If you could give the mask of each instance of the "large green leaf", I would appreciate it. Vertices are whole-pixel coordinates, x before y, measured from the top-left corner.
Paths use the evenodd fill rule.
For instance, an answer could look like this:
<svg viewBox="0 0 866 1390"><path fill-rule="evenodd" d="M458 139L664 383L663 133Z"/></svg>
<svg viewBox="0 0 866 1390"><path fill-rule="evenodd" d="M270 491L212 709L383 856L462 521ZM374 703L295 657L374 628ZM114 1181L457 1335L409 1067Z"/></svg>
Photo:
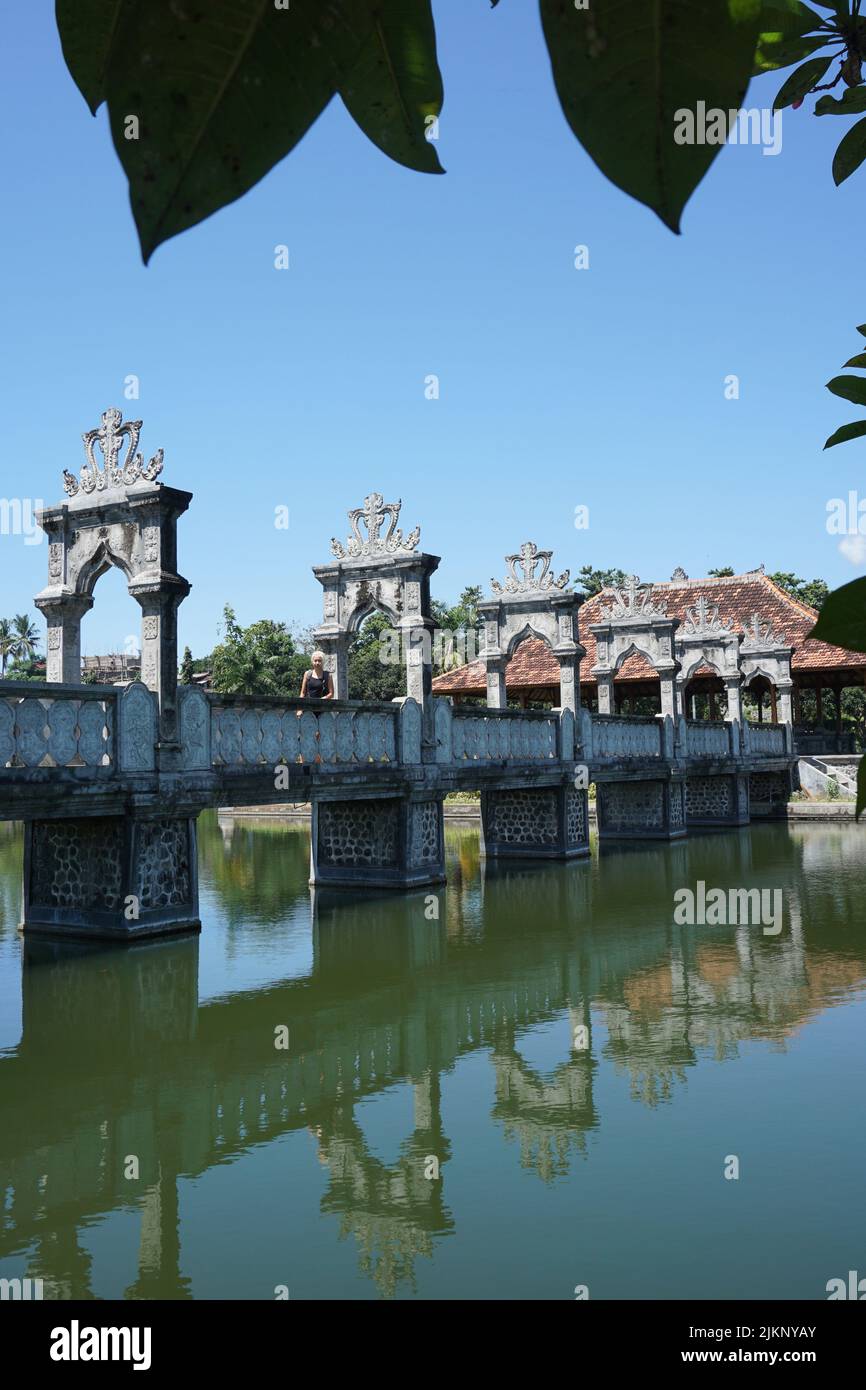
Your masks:
<svg viewBox="0 0 866 1390"><path fill-rule="evenodd" d="M827 35L805 41L804 37L821 24L821 17L798 0L774 0L762 7L758 40L753 71L755 75L782 67L806 57L827 41Z"/></svg>
<svg viewBox="0 0 866 1390"><path fill-rule="evenodd" d="M842 648L849 651L866 652L866 577L861 577L830 593L822 606L818 620L808 636Z"/></svg>
<svg viewBox="0 0 866 1390"><path fill-rule="evenodd" d="M590 9L576 9L573 0L541 0L542 22L558 95L570 127L599 168L619 187L655 211L665 224L678 233L682 210L722 146L675 142L678 112L695 113L699 104L726 112L739 107L748 86L758 39L760 0L595 0Z"/></svg>
<svg viewBox="0 0 866 1390"><path fill-rule="evenodd" d="M292 0L278 8L274 0L185 0L181 3L123 0L110 48L104 83L113 140L129 180L131 202L145 262L160 243L202 220L246 192L297 144L336 92L347 84L354 65L374 42L378 0ZM70 45L76 80L92 101L101 95L97 69L82 63L82 42L67 28L63 42ZM91 18L103 20L98 47L105 52L106 8L94 9ZM60 21L68 26L71 6L65 6Z"/></svg>
<svg viewBox="0 0 866 1390"><path fill-rule="evenodd" d="M858 767L857 782L857 794L855 810L855 818L858 822L861 815L866 807L866 758L862 758Z"/></svg>
<svg viewBox="0 0 866 1390"><path fill-rule="evenodd" d="M373 142L395 161L422 172L443 173L434 144L427 137L426 117L438 117L442 107L443 85L437 62L435 29L430 0L381 0L375 7L374 30L339 93L356 122Z"/></svg>
<svg viewBox="0 0 866 1390"><path fill-rule="evenodd" d="M827 389L836 395L855 404L866 406L866 379L850 376L837 376L827 383Z"/></svg>
<svg viewBox="0 0 866 1390"><path fill-rule="evenodd" d="M833 435L829 437L824 446L825 449L866 435L866 421L860 421L847 424L836 431Z"/></svg>
<svg viewBox="0 0 866 1390"><path fill-rule="evenodd" d="M113 42L123 11L129 8L129 0L56 0L55 11L64 59L91 112L95 114L105 97L105 77Z"/></svg>
<svg viewBox="0 0 866 1390"><path fill-rule="evenodd" d="M860 165L866 157L866 118L856 123L845 135L838 148L834 157L832 169L834 180L837 186L847 179Z"/></svg>
<svg viewBox="0 0 866 1390"><path fill-rule="evenodd" d="M832 60L832 55L813 59L799 66L788 78L780 90L774 102L774 110L783 109L795 101L801 99L819 82Z"/></svg>
<svg viewBox="0 0 866 1390"><path fill-rule="evenodd" d="M866 352L856 354L843 364L843 368L849 368L866 369Z"/></svg>
<svg viewBox="0 0 866 1390"><path fill-rule="evenodd" d="M821 115L829 114L850 115L866 111L866 85L846 89L843 96L839 99L826 95L820 98L815 106L815 115Z"/></svg>

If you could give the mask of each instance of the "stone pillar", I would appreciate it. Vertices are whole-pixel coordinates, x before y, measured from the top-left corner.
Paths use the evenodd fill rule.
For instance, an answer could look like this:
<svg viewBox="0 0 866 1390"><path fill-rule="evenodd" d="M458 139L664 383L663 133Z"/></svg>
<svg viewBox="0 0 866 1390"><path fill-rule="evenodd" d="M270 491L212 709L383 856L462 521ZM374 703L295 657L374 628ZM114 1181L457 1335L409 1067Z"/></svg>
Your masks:
<svg viewBox="0 0 866 1390"><path fill-rule="evenodd" d="M579 707L579 661L573 653L566 655L557 655L560 674L560 708L567 709L576 714Z"/></svg>
<svg viewBox="0 0 866 1390"><path fill-rule="evenodd" d="M776 686L778 699L777 710L779 723L789 725L793 724L792 705L792 699L793 681L779 681ZM836 692L836 700L841 704L841 692Z"/></svg>
<svg viewBox="0 0 866 1390"><path fill-rule="evenodd" d="M323 635L317 630L313 635L316 647L324 653L325 658L324 665L330 674L335 700L347 700L349 696L348 673L348 638L343 635ZM300 688L294 693L300 696Z"/></svg>
<svg viewBox="0 0 866 1390"><path fill-rule="evenodd" d="M694 772L686 779L686 816L689 829L696 827L711 828L746 825L749 821L748 775L710 775Z"/></svg>
<svg viewBox="0 0 866 1390"><path fill-rule="evenodd" d="M147 819L132 813L122 816L32 821L25 826L23 931L29 933L126 940L199 928L196 830L194 817L164 815Z"/></svg>
<svg viewBox="0 0 866 1390"><path fill-rule="evenodd" d="M609 715L613 713L613 698L614 680L612 671L602 672L596 670L598 697L598 714Z"/></svg>
<svg viewBox="0 0 866 1390"><path fill-rule="evenodd" d="M83 616L92 608L94 600L90 596L69 595L51 599L35 599L36 605L44 615L48 625L46 676L47 682L81 685L81 658L80 627Z"/></svg>
<svg viewBox="0 0 866 1390"><path fill-rule="evenodd" d="M493 709L502 710L507 709L507 694L505 673L507 664L506 659L500 656L494 657L485 656L487 695L487 706Z"/></svg>
<svg viewBox="0 0 866 1390"><path fill-rule="evenodd" d="M190 584L178 578L170 585L130 584L129 591L142 608L141 649L141 673L143 683L158 695L160 714L160 743L173 744L178 742L177 697L177 608L189 592Z"/></svg>
<svg viewBox="0 0 866 1390"><path fill-rule="evenodd" d="M378 797L320 795L312 792L311 863L310 883L319 886L330 885L351 888L368 887L401 889L445 882L443 809L444 793L431 793L423 788L408 792L395 788Z"/></svg>
<svg viewBox="0 0 866 1390"><path fill-rule="evenodd" d="M741 679L739 675L725 676L725 681L727 705L727 721L732 722L741 722L742 718L741 691Z"/></svg>
<svg viewBox="0 0 866 1390"><path fill-rule="evenodd" d="M597 812L599 838L605 840L682 839L686 834L684 783L682 777L668 779L647 779L612 782L597 781Z"/></svg>
<svg viewBox="0 0 866 1390"><path fill-rule="evenodd" d="M589 852L588 792L569 783L549 786L521 786L493 791L482 791L483 854L489 859L518 858L564 860L587 856Z"/></svg>
<svg viewBox="0 0 866 1390"><path fill-rule="evenodd" d="M661 714L676 719L678 711L677 691L675 677L678 665L674 664L669 667L660 665L657 668L660 680L661 702Z"/></svg>

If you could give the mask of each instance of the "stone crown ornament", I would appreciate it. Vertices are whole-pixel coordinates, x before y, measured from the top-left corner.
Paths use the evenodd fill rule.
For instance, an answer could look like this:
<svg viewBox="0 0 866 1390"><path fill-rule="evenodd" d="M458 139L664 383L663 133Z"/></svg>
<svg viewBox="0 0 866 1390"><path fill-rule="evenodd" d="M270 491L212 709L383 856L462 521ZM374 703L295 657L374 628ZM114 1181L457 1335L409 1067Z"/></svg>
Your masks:
<svg viewBox="0 0 866 1390"><path fill-rule="evenodd" d="M339 559L410 554L416 552L420 538L420 526L416 526L404 540L402 531L397 525L402 504L401 500L385 504L382 494L372 493L365 498L362 507L351 510L347 513L352 533L344 546L333 537L331 541L331 553ZM382 536L381 531L387 520L388 526L387 532ZM362 534L360 528L362 521L366 528L366 535Z"/></svg>
<svg viewBox="0 0 866 1390"><path fill-rule="evenodd" d="M651 585L640 581L638 576L631 576L623 588L613 590L612 603L601 606L604 619L634 619L667 618L667 611L651 601Z"/></svg>
<svg viewBox="0 0 866 1390"><path fill-rule="evenodd" d="M497 594L508 593L527 594L537 592L546 592L552 589L564 590L568 582L570 571L566 570L556 578L550 568L552 552L539 550L533 541L523 543L518 553L504 557L511 573L502 584L495 580L491 580L492 591ZM541 565L541 572L536 574L539 565ZM521 573L516 572L519 566Z"/></svg>
<svg viewBox="0 0 866 1390"><path fill-rule="evenodd" d="M81 491L86 494L124 486L130 486L140 480L154 481L163 470L163 450L159 449L146 466L143 462L142 455L136 452L143 421L122 421L122 412L116 408L111 408L102 413L100 427L82 434L87 462L82 468L78 480L67 469L63 470L64 488L68 496L73 497ZM95 451L97 444L102 454L103 467L100 467ZM127 440L127 447L122 462L119 458L125 436Z"/></svg>
<svg viewBox="0 0 866 1390"><path fill-rule="evenodd" d="M725 623L719 616L719 608L717 604L710 604L702 593L694 605L686 609L684 628L684 632L691 636L717 636L729 634L734 630L731 622Z"/></svg>
<svg viewBox="0 0 866 1390"><path fill-rule="evenodd" d="M772 620L763 619L758 613L754 613L744 626L744 646L755 647L770 647L778 643L773 628Z"/></svg>

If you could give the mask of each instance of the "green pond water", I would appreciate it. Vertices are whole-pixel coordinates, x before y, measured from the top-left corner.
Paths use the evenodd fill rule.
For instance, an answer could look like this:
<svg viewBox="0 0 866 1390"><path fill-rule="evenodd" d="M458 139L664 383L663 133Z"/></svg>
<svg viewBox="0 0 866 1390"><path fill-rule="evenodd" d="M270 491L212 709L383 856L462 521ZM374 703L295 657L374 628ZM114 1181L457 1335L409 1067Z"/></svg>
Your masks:
<svg viewBox="0 0 866 1390"><path fill-rule="evenodd" d="M580 864L484 869L474 828L448 830L448 887L429 892L358 897L308 888L309 833L302 824L219 820L214 812L200 820L201 936L124 948L23 941L17 931L23 839L17 827L0 828L0 1278L42 1277L45 1298L350 1299L404 1298L571 1299L585 1285L591 1298L825 1299L828 1279L866 1272L864 997L866 966L866 830L850 826L757 826L671 845L607 850ZM702 880L709 886L781 889L783 928L674 926L674 891Z"/></svg>

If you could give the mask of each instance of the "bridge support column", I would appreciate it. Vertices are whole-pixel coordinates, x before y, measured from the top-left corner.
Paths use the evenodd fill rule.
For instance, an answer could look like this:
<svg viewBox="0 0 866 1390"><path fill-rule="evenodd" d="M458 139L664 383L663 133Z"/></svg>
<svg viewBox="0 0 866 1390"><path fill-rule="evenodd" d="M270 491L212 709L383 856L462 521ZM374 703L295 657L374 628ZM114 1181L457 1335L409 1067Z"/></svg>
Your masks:
<svg viewBox="0 0 866 1390"><path fill-rule="evenodd" d="M443 807L444 794L415 789L410 792L390 791L374 797L360 797L351 793L340 797L312 795L311 884L351 887L404 888L445 882Z"/></svg>
<svg viewBox="0 0 866 1390"><path fill-rule="evenodd" d="M600 839L605 841L659 839L670 840L683 838L686 834L685 791L683 778L647 779L612 782L596 781L598 829Z"/></svg>
<svg viewBox="0 0 866 1390"><path fill-rule="evenodd" d="M693 773L687 777L685 786L686 798L686 819L688 827L720 827L741 826L749 824L749 774L729 774Z"/></svg>
<svg viewBox="0 0 866 1390"><path fill-rule="evenodd" d="M524 786L482 792L483 852L487 858L534 858L571 859L589 855L588 791L567 785L530 787Z"/></svg>
<svg viewBox="0 0 866 1390"><path fill-rule="evenodd" d="M196 830L194 817L145 816L136 815L28 821L25 828L23 932L82 937L130 940L199 928Z"/></svg>

